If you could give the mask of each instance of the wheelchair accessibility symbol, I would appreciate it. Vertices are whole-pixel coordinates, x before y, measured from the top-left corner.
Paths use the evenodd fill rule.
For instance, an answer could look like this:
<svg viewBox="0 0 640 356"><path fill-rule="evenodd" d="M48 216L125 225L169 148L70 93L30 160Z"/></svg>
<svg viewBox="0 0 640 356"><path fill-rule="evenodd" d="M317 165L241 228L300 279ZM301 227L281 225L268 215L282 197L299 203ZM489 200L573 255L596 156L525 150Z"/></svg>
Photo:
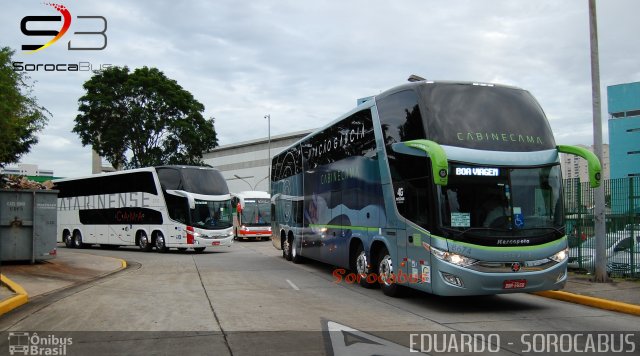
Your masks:
<svg viewBox="0 0 640 356"><path fill-rule="evenodd" d="M518 228L523 228L524 226L524 219L522 214L515 214L514 217L514 223L517 229Z"/></svg>

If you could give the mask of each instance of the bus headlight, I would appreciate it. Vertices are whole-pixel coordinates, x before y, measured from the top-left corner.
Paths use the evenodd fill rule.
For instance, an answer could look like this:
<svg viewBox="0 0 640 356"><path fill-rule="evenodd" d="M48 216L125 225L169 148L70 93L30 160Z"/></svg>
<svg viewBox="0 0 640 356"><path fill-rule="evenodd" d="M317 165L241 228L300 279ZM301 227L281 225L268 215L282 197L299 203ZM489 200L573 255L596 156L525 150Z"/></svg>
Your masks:
<svg viewBox="0 0 640 356"><path fill-rule="evenodd" d="M437 258L444 261L463 267L471 265L477 262L477 260L458 254L440 250L430 245L430 250L433 255Z"/></svg>
<svg viewBox="0 0 640 356"><path fill-rule="evenodd" d="M562 262L568 258L568 249L566 248L549 257L552 260L559 263Z"/></svg>

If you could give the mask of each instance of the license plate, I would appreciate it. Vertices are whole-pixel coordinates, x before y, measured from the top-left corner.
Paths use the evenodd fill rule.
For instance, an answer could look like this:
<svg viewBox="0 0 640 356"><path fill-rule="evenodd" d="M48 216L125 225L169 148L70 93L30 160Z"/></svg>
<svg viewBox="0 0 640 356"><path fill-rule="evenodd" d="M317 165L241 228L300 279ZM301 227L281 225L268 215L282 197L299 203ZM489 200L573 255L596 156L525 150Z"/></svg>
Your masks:
<svg viewBox="0 0 640 356"><path fill-rule="evenodd" d="M527 281L523 279L524 280L505 280L503 283L503 289L514 289L525 288L527 283Z"/></svg>
<svg viewBox="0 0 640 356"><path fill-rule="evenodd" d="M212 244L212 246L216 246L220 245L220 242L218 241L213 241Z"/></svg>

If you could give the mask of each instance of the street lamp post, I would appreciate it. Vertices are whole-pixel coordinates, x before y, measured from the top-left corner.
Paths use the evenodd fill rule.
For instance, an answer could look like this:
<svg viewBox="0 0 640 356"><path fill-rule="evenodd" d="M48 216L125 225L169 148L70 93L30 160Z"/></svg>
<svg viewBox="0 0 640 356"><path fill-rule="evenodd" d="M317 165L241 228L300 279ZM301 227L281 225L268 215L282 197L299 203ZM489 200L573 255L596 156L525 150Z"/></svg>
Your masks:
<svg viewBox="0 0 640 356"><path fill-rule="evenodd" d="M269 178L269 176L265 176L267 177L264 177L261 179L254 185L253 190L255 191L257 188L259 184L260 183L264 180L268 178Z"/></svg>
<svg viewBox="0 0 640 356"><path fill-rule="evenodd" d="M270 114L267 114L263 117L268 120L268 157L267 161L268 173L268 177L267 175L268 179L269 177L267 190L270 194L271 192L270 188L271 176L271 167L270 162L271 164L270 145L270 139L271 141L270 134Z"/></svg>
<svg viewBox="0 0 640 356"><path fill-rule="evenodd" d="M234 174L234 177L243 181L247 184L248 184L251 190L253 190L252 187L252 186L249 182L238 175L236 174ZM249 178L251 177L247 177L245 178Z"/></svg>

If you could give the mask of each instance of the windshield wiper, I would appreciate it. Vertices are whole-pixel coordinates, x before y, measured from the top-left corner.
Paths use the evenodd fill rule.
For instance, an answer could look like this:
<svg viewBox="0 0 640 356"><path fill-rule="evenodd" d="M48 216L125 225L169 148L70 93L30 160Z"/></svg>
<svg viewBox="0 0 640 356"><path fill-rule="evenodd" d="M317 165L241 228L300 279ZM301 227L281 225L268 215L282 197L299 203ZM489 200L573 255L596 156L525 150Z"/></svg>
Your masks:
<svg viewBox="0 0 640 356"><path fill-rule="evenodd" d="M523 231L530 230L552 230L558 234L560 234L562 235L566 233L561 230L561 229L554 227L548 226L550 227L535 227L519 229L519 230Z"/></svg>
<svg viewBox="0 0 640 356"><path fill-rule="evenodd" d="M454 234L455 237L459 237L469 232L476 231L494 231L507 232L512 231L514 230L508 229L502 229L487 227L472 227L461 231L461 230L456 229L442 226L443 230L447 230L451 233Z"/></svg>

